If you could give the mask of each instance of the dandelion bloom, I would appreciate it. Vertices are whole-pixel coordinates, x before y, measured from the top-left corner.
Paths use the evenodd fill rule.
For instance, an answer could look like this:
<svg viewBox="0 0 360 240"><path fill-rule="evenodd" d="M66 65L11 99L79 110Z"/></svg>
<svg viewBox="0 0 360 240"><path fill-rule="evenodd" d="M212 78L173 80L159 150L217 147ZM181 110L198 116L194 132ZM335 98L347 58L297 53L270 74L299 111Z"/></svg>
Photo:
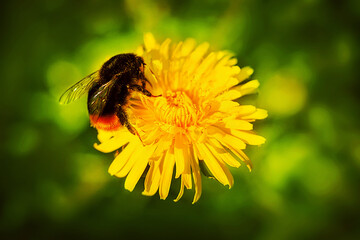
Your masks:
<svg viewBox="0 0 360 240"><path fill-rule="evenodd" d="M190 190L194 184L195 190L194 203L200 198L202 190L200 166L205 166L210 171L211 175L224 185L232 187L234 180L227 166L239 167L242 160L251 171L251 163L248 157L243 152L247 145L259 145L265 142L264 138L254 133L252 123L257 119L263 119L267 117L267 112L250 105L241 105L235 100L247 94L253 93L260 84L257 80L246 81L254 70L248 67L240 68L236 65L237 61L226 51L209 52L209 43L204 43L197 46L192 38L179 43L172 43L169 38L159 45L149 32L144 38L144 46L139 48L136 53L144 58L146 64L145 75L152 85L147 87L151 93L157 97L147 97L134 91L127 108L130 123L137 131L139 135L133 135L125 128L112 132L98 130L98 138L101 143L94 145L97 150L104 152L111 152L116 151L116 156L109 169L109 173L118 177L126 177L125 186L127 190L132 191L142 175L146 174L143 194L151 196L158 191L161 199L167 199L174 172L176 179L180 178L181 185L179 194L175 201L182 197L185 187Z"/></svg>

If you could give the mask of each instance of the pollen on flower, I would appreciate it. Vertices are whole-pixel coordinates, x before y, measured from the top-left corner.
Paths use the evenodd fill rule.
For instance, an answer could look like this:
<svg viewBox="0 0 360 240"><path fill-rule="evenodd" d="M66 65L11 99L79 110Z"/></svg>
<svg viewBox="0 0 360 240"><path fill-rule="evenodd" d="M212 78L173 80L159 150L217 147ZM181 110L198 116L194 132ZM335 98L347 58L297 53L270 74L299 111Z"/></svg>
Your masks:
<svg viewBox="0 0 360 240"><path fill-rule="evenodd" d="M109 169L109 173L118 177L126 177L125 188L132 191L140 178L145 172L144 195L152 196L158 192L161 199L167 199L172 180L180 179L180 190L176 201L180 199L183 194L185 188L190 189L194 186L195 190L194 203L200 198L202 192L200 163L204 164L214 178L224 185L232 186L234 182L232 175L227 166L240 167L240 162L244 162L248 168L252 166L250 160L243 151L247 145L262 145L266 140L254 132L252 123L256 120L267 118L267 112L250 105L241 105L236 100L245 95L255 92L259 84L258 80L243 81L249 78L253 71L250 67L239 68L236 64L236 60L227 52L209 52L207 43L196 46L195 41L191 39L178 43L171 44L171 39L165 40L162 44L158 44L152 34L146 34L144 39L145 47L140 47L137 54L142 56L146 64L145 75L150 83L149 91L158 97L147 97L140 93L135 93L130 100L127 111L129 122L137 132L136 136L128 132L126 128L106 134L99 128L99 143L94 146L100 151L107 152L116 151L122 149L116 156Z"/></svg>
<svg viewBox="0 0 360 240"><path fill-rule="evenodd" d="M159 122L161 122L186 129L188 127L196 124L197 120L197 109L195 105L185 92L181 91L171 92L173 91L167 91L164 97L156 99L155 104L155 114Z"/></svg>

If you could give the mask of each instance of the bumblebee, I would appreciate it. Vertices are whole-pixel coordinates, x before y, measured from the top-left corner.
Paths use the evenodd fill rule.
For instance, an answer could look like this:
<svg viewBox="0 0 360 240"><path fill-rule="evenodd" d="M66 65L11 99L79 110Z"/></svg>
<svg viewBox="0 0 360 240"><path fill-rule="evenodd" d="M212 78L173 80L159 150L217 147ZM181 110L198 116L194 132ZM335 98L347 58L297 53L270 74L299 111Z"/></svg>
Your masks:
<svg viewBox="0 0 360 240"><path fill-rule="evenodd" d="M81 97L83 94L88 93L87 105L91 126L99 129L111 131L115 130L122 126L126 126L132 134L137 134L136 130L130 124L125 110L129 99L133 91L139 92L147 96L153 96L146 88L146 83L151 85L144 75L145 64L143 58L131 53L127 53L114 56L104 63L100 69L82 79L64 92L59 100L61 104L67 104Z"/></svg>

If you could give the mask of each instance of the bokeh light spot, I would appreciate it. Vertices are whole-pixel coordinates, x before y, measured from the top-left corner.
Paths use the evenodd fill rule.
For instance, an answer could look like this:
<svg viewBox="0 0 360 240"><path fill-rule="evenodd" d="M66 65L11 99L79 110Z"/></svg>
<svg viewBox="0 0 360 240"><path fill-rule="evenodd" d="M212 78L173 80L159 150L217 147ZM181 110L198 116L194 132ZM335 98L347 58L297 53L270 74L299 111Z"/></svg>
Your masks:
<svg viewBox="0 0 360 240"><path fill-rule="evenodd" d="M342 38L338 40L336 48L337 54L337 58L340 64L347 64L350 62L352 55L351 57L352 49L351 51L352 47L350 45L349 41L345 38Z"/></svg>
<svg viewBox="0 0 360 240"><path fill-rule="evenodd" d="M324 107L314 105L309 111L309 123L313 131L316 135L317 140L319 140L324 143L334 148L337 143L336 140L336 132L335 127L333 121L333 117L330 113L328 109Z"/></svg>
<svg viewBox="0 0 360 240"><path fill-rule="evenodd" d="M20 156L25 155L29 153L35 149L39 142L39 135L36 129L30 125L25 123L17 123L11 127L11 136L8 142L10 151L13 155L17 155Z"/></svg>
<svg viewBox="0 0 360 240"><path fill-rule="evenodd" d="M103 158L101 158L97 155L84 153L82 154L77 154L74 159L74 169L76 172L77 179L77 183L74 189L75 192L73 196L77 202L86 200L96 194L98 190L102 188L110 179L107 171L107 167L106 163Z"/></svg>
<svg viewBox="0 0 360 240"><path fill-rule="evenodd" d="M82 78L79 70L77 66L73 63L61 60L60 60L50 65L50 66L47 71L47 81L49 88L50 93L56 98L59 98L64 91L71 86L77 82Z"/></svg>
<svg viewBox="0 0 360 240"><path fill-rule="evenodd" d="M334 159L328 158L317 154L311 157L311 163L308 165L304 165L302 169L299 173L301 174L301 178L304 184L311 193L315 195L323 196L330 193L338 188L341 188L341 184L339 181L340 177L340 173L338 169L334 163Z"/></svg>
<svg viewBox="0 0 360 240"><path fill-rule="evenodd" d="M304 84L295 77L278 74L273 77L266 82L263 86L259 98L261 105L265 107L269 111L269 115L284 117L292 115L298 113L304 106L306 102L307 96L307 91Z"/></svg>
<svg viewBox="0 0 360 240"><path fill-rule="evenodd" d="M84 129L90 125L86 106L86 97L67 105L59 105L58 98L53 96L48 93L42 92L38 93L34 93L31 102L30 106L32 114L34 120L42 122L47 121L51 121L55 123L64 130L70 133L75 134L80 132Z"/></svg>
<svg viewBox="0 0 360 240"><path fill-rule="evenodd" d="M300 135L296 136L293 136L273 144L272 149L268 153L264 161L263 166L261 166L266 181L272 185L277 188L283 187L286 183L288 179L292 174L297 172L300 165L305 164L312 150L311 143L310 139L307 136Z"/></svg>
<svg viewBox="0 0 360 240"><path fill-rule="evenodd" d="M108 179L109 181L107 170L107 166L105 162L102 160L105 160L97 155L87 154L79 154L76 156L76 160L75 162L77 170L78 173L81 181L82 182L86 184L90 184L102 186Z"/></svg>

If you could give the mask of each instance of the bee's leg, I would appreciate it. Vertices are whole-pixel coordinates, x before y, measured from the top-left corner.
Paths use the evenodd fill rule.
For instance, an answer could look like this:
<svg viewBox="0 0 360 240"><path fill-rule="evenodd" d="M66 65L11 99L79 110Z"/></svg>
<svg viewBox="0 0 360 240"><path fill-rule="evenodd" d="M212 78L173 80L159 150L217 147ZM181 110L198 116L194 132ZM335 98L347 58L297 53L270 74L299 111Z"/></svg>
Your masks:
<svg viewBox="0 0 360 240"><path fill-rule="evenodd" d="M136 91L140 92L149 97L154 97L145 87L137 85L129 85L129 87L128 88L134 91Z"/></svg>
<svg viewBox="0 0 360 240"><path fill-rule="evenodd" d="M142 82L142 86L144 90L148 92L145 87L146 87L146 82L149 83L149 84L152 88L152 85L150 81L144 77L141 82ZM156 96L155 96L150 93L151 95L151 97L158 97L163 96L161 94ZM147 95L144 93L146 96L150 96L148 95Z"/></svg>
<svg viewBox="0 0 360 240"><path fill-rule="evenodd" d="M119 105L116 107L117 109L116 113L119 119L120 123L128 129L131 134L138 136L138 137L142 143L142 140L136 129L132 126L128 120L128 117L126 113L122 110L121 105Z"/></svg>
<svg viewBox="0 0 360 240"><path fill-rule="evenodd" d="M145 78L144 82L147 82L152 88L152 83L147 79Z"/></svg>
<svg viewBox="0 0 360 240"><path fill-rule="evenodd" d="M144 146L144 144L139 134L135 128L127 121L129 120L126 120L124 124L127 128L131 134L136 135L142 143Z"/></svg>
<svg viewBox="0 0 360 240"><path fill-rule="evenodd" d="M145 79L145 75L142 79L142 86L145 88L147 82L152 88L152 85L150 81L146 78Z"/></svg>
<svg viewBox="0 0 360 240"><path fill-rule="evenodd" d="M137 85L129 85L129 87L128 88L134 91L136 91L140 92L149 97L159 97L163 95L158 95L156 96L151 94L145 87Z"/></svg>
<svg viewBox="0 0 360 240"><path fill-rule="evenodd" d="M127 114L122 110L120 106L119 106L116 114L119 119L120 122L122 126L124 126L128 128L129 132L133 134L134 135L138 135L137 132L133 126L129 123Z"/></svg>
<svg viewBox="0 0 360 240"><path fill-rule="evenodd" d="M148 83L152 88L152 85L150 81L146 78L143 72L141 72L139 78L141 81L143 89L144 88L146 87L146 83Z"/></svg>
<svg viewBox="0 0 360 240"><path fill-rule="evenodd" d="M139 134L138 133L134 127L130 124L128 123L130 122L126 121L125 125L131 134L136 135L140 138Z"/></svg>

